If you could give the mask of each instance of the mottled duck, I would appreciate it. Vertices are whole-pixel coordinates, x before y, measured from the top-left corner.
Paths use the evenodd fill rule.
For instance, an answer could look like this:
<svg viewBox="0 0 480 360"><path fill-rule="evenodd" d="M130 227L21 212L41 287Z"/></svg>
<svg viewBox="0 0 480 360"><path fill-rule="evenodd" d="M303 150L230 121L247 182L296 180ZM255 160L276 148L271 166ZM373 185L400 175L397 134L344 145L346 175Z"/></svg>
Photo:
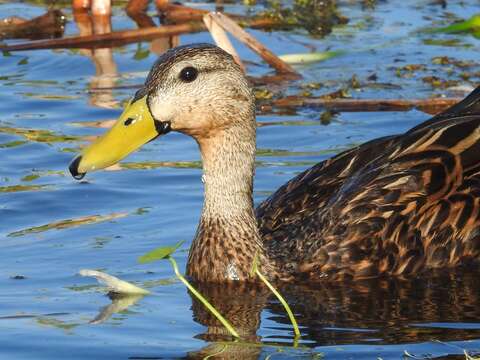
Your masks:
<svg viewBox="0 0 480 360"><path fill-rule="evenodd" d="M316 281L345 278L358 279L379 276L410 276L433 268L448 268L467 264L478 265L480 246L480 89L476 90L461 102L429 120L402 134L379 138L341 153L308 169L289 181L254 210L252 195L256 141L256 126L254 97L245 76L229 54L214 45L198 44L175 48L162 55L154 65L143 86L135 95L114 126L73 160L69 168L74 177L81 178L85 173L110 166L151 140L170 131L177 131L193 137L199 145L203 164L204 202L200 222L189 253L187 274L198 281L221 282L231 280L249 281L253 258L258 255L261 270L272 279L287 281L295 280Z"/></svg>

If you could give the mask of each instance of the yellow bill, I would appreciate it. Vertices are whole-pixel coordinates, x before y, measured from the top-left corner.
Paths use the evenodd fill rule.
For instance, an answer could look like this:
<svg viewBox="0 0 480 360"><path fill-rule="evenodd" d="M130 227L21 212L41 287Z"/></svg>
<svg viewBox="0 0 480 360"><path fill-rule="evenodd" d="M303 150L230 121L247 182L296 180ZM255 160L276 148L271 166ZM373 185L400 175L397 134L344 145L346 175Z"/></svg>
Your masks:
<svg viewBox="0 0 480 360"><path fill-rule="evenodd" d="M113 127L84 150L81 155L75 158L70 165L69 169L73 177L77 179L81 179L85 173L94 171L108 167L116 163L146 143L152 140L162 133L166 133L169 129L162 127L166 124L155 121L150 112L147 102L147 96L128 104L122 114Z"/></svg>

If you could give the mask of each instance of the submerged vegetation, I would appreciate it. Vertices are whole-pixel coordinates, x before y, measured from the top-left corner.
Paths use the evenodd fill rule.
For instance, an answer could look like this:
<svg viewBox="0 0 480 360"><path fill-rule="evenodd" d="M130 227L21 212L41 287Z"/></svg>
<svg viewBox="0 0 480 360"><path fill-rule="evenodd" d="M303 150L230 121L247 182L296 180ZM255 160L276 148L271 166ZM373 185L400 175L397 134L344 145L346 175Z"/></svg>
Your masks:
<svg viewBox="0 0 480 360"><path fill-rule="evenodd" d="M286 2L277 0L268 0L266 6L268 9L258 15L260 16L275 19L280 25L277 27L289 30L303 28L311 35L317 37L323 37L330 33L335 25L348 24L348 19L340 13L336 0L327 0L323 1L313 0L294 0L292 5L288 6Z"/></svg>
<svg viewBox="0 0 480 360"><path fill-rule="evenodd" d="M292 358L311 359L352 357L381 358L440 358L479 359L479 274L433 273L413 279L384 279L353 283L276 286L252 263L252 274L262 289L205 288L192 282L181 273L186 252L178 244L153 250L138 259L141 264L164 259L172 266L138 266L137 257L157 242L161 245L192 238L201 200L201 162L191 142L180 135L164 138L112 169L120 173L101 172L76 185L64 173L71 155L110 125L121 105L143 84L146 71L161 52L172 44L214 40L205 32L192 35L184 31L180 38L176 35L109 48L97 46L24 52L3 51L0 81L0 194L3 200L0 205L3 264L0 324L5 330L4 356L50 358L55 351L77 358L150 358L261 359ZM480 18L472 4L449 1L369 1L353 2L302 0L235 1L227 2L181 2L197 10L223 10L239 16L239 24L261 19L267 25L247 29L304 77L294 80L277 75L255 54L249 54L243 44L234 43L254 85L258 108L257 190L254 201L261 201L281 184L310 166L370 139L401 132L452 103L480 82L480 63L477 55ZM29 0L22 2L0 2L0 6L12 20L13 11L34 17L49 9L60 8L66 15L68 36L77 36L79 31L68 1ZM113 31L143 31L125 15L126 0L114 1ZM113 292L134 292L130 297L111 293L108 300L97 287L75 275L79 268L102 268L81 273L108 281ZM146 14L159 24L152 0ZM184 23L162 17L162 23L174 26ZM187 19L184 24L201 24L201 17ZM14 45L27 40L3 41L2 45ZM135 284L109 277L110 272Z"/></svg>
<svg viewBox="0 0 480 360"><path fill-rule="evenodd" d="M225 317L180 273L177 263L171 255L184 243L182 241L173 246L163 247L157 248L140 257L138 261L142 264L164 259L169 260L177 277L187 288L206 308L210 312L215 316L234 338L240 338L239 334ZM265 277L258 268L258 259L256 255L251 270L251 277L257 276L270 290L274 294L284 307L288 315L293 327L295 336L295 344L301 335L295 318L288 304L278 291Z"/></svg>

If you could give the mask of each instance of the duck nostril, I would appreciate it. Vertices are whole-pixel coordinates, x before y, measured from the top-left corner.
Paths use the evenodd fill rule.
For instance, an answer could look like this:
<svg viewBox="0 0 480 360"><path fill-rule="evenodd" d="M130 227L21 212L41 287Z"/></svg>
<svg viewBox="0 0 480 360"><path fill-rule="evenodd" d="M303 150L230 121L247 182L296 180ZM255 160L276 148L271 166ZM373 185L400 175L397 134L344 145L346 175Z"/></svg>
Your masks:
<svg viewBox="0 0 480 360"><path fill-rule="evenodd" d="M134 122L134 119L132 118L128 118L124 121L124 125L127 126L128 126Z"/></svg>
<svg viewBox="0 0 480 360"><path fill-rule="evenodd" d="M79 173L78 171L78 167L82 159L82 156L77 156L72 162L69 167L69 170L72 176L73 177L77 180L81 180L85 175L85 173Z"/></svg>

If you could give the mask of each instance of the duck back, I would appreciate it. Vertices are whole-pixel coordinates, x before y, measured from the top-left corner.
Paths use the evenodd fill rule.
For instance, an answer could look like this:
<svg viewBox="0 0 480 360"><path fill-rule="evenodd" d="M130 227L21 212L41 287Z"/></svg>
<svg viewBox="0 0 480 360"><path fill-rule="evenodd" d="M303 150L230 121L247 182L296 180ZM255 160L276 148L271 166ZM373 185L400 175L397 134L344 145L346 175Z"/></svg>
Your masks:
<svg viewBox="0 0 480 360"><path fill-rule="evenodd" d="M310 279L337 278L341 277L362 278L383 275L409 275L431 268L453 267L479 261L480 250L480 88L477 88L464 100L403 134L377 139L346 151L305 171L286 183L255 209L262 239L269 255L285 269L285 276L304 277Z"/></svg>

